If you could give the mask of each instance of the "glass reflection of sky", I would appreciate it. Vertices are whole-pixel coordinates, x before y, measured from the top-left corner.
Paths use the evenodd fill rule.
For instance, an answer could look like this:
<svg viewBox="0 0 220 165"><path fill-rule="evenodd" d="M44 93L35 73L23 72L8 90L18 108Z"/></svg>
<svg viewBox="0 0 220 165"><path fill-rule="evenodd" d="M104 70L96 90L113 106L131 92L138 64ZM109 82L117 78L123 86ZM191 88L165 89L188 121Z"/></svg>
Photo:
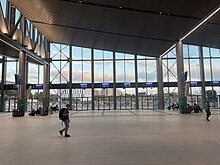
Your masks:
<svg viewBox="0 0 220 165"><path fill-rule="evenodd" d="M0 0L1 3L4 16L5 18L6 16L6 0Z"/></svg>

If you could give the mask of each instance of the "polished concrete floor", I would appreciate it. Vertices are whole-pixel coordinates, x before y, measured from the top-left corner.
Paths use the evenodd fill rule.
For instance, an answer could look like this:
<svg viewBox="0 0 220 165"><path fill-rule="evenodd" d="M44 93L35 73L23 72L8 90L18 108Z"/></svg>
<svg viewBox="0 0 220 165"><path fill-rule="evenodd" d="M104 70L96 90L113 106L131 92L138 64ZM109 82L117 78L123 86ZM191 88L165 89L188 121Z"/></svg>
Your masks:
<svg viewBox="0 0 220 165"><path fill-rule="evenodd" d="M126 110L121 111L108 110L104 111L89 111L71 112L71 120L69 132L72 136L69 138L61 137L57 131L63 127L58 119L58 113L47 116L39 116L11 117L11 113L0 113L0 165L95 165L220 165L220 114L218 110L213 111L210 122L205 121L205 113L199 114L179 114L178 112L168 111L134 110L130 111Z"/></svg>

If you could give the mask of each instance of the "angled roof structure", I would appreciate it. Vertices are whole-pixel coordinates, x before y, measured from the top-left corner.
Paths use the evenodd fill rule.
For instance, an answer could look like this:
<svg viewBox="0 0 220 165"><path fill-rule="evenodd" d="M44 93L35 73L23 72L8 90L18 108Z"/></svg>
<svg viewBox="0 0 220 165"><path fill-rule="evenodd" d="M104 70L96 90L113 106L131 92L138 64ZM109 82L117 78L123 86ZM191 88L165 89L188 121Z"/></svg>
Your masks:
<svg viewBox="0 0 220 165"><path fill-rule="evenodd" d="M67 44L78 46L121 52L159 57L162 54L216 9L220 7L220 0L145 0L89 0L15 0L10 0L12 4L16 6L26 18L30 20L36 28L52 42ZM214 15L193 33L182 41L185 43L220 48L220 21L220 13L219 11Z"/></svg>

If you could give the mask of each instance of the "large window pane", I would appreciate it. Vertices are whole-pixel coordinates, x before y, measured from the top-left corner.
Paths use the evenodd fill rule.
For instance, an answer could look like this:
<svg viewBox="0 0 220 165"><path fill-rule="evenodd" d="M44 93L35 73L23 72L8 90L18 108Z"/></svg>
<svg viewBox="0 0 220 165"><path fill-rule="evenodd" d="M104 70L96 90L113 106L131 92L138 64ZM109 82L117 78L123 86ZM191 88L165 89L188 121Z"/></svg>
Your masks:
<svg viewBox="0 0 220 165"><path fill-rule="evenodd" d="M190 69L191 81L200 81L200 70L199 59L191 59L190 62Z"/></svg>
<svg viewBox="0 0 220 165"><path fill-rule="evenodd" d="M122 53L115 53L115 58L118 59L124 59L125 57L123 56L126 56Z"/></svg>
<svg viewBox="0 0 220 165"><path fill-rule="evenodd" d="M187 72L187 81L190 81L189 66L188 59L184 59L184 71Z"/></svg>
<svg viewBox="0 0 220 165"><path fill-rule="evenodd" d="M91 61L83 61L83 79L82 83L91 83Z"/></svg>
<svg viewBox="0 0 220 165"><path fill-rule="evenodd" d="M82 49L79 47L74 47L73 45L72 50L72 54L73 60L80 60L83 58L82 54L83 56Z"/></svg>
<svg viewBox="0 0 220 165"><path fill-rule="evenodd" d="M157 73L156 60L148 60L146 61L147 65L147 82L153 82L157 81Z"/></svg>
<svg viewBox="0 0 220 165"><path fill-rule="evenodd" d="M104 51L100 50L94 50L94 59L103 59L104 57Z"/></svg>
<svg viewBox="0 0 220 165"><path fill-rule="evenodd" d="M104 51L104 59L111 59L112 61L113 57L113 52L108 51Z"/></svg>
<svg viewBox="0 0 220 165"><path fill-rule="evenodd" d="M8 63L7 61L6 78L6 84L13 84L15 83L15 79L14 75L17 74L18 74L18 63L13 59L7 58Z"/></svg>
<svg viewBox="0 0 220 165"><path fill-rule="evenodd" d="M83 50L83 59L86 60L91 60L91 49L87 48L83 48L82 52Z"/></svg>
<svg viewBox="0 0 220 165"><path fill-rule="evenodd" d="M199 57L198 46L189 45L189 57L194 58L196 57L197 59Z"/></svg>
<svg viewBox="0 0 220 165"><path fill-rule="evenodd" d="M219 68L220 64L220 59L212 59L212 69L213 77L213 81L219 81L220 79L220 73L219 75L220 71L220 66Z"/></svg>
<svg viewBox="0 0 220 165"><path fill-rule="evenodd" d="M168 61L169 77L169 82L177 82L177 69L176 60L170 59Z"/></svg>
<svg viewBox="0 0 220 165"><path fill-rule="evenodd" d="M188 58L188 45L183 45L183 58Z"/></svg>
<svg viewBox="0 0 220 165"><path fill-rule="evenodd" d="M210 53L209 48L205 47L203 47L203 57L210 57Z"/></svg>
<svg viewBox="0 0 220 165"><path fill-rule="evenodd" d="M210 48L211 50L211 57L220 57L220 50L218 49Z"/></svg>
<svg viewBox="0 0 220 165"><path fill-rule="evenodd" d="M38 65L30 63L28 65L28 83L34 84L38 84L39 77L38 72L39 74L38 69Z"/></svg>
<svg viewBox="0 0 220 165"><path fill-rule="evenodd" d="M124 65L124 61L116 61L116 82L125 82L125 72L124 69L125 71Z"/></svg>
<svg viewBox="0 0 220 165"><path fill-rule="evenodd" d="M204 59L204 67L205 77L205 81L211 81L211 70L210 65L211 67L210 63L210 59Z"/></svg>
<svg viewBox="0 0 220 165"><path fill-rule="evenodd" d="M73 61L72 64L72 69L73 67L72 72L72 79L74 83L79 83L83 82L82 71L82 61Z"/></svg>
<svg viewBox="0 0 220 165"><path fill-rule="evenodd" d="M113 82L113 61L104 61L104 82Z"/></svg>
<svg viewBox="0 0 220 165"><path fill-rule="evenodd" d="M126 60L125 65L125 71L126 77L125 82L135 82L135 69L134 60Z"/></svg>
<svg viewBox="0 0 220 165"><path fill-rule="evenodd" d="M145 60L139 60L137 61L138 75L138 82L146 82L146 73Z"/></svg>
<svg viewBox="0 0 220 165"><path fill-rule="evenodd" d="M105 81L103 75L104 69L104 65L103 61L95 61L94 64L94 82L97 83L101 83Z"/></svg>

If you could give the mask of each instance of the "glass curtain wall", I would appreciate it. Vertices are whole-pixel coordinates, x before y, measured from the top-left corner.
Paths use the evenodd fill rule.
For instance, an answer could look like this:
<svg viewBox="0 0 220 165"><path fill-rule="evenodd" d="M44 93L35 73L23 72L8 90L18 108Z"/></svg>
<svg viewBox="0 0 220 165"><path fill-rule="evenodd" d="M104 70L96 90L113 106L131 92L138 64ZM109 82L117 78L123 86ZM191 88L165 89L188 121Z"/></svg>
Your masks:
<svg viewBox="0 0 220 165"><path fill-rule="evenodd" d="M210 100L212 108L219 108L220 104L219 102L220 98L220 78L218 69L220 64L220 50L212 48L206 47L202 47L203 55L203 67L200 63L199 48L200 47L192 45L187 45L183 44L184 71L188 73L186 81L189 85L184 86L188 89L187 98L187 103L191 105L195 103L202 104L201 81L201 75L200 68L202 67L204 68L205 84L206 98ZM163 82L170 82L168 87L164 87L165 99L165 108L173 102L176 102L178 98L177 95L178 90L177 89L177 78L176 57L176 50L174 49L163 57Z"/></svg>
<svg viewBox="0 0 220 165"><path fill-rule="evenodd" d="M95 109L113 109L114 106L113 101L113 88L110 88L108 87L110 83L113 83L113 52L106 51L100 50L96 50L95 48L94 53L94 83L96 83L100 84L94 91ZM103 84L106 84L104 87Z"/></svg>
<svg viewBox="0 0 220 165"><path fill-rule="evenodd" d="M135 86L133 86L130 84L135 83L135 60L134 62L135 57L134 55L122 53L115 53L115 57L116 75L116 83L120 83L122 84L122 88L117 88L116 97L116 105L117 109L135 109L136 107L136 103L135 99L136 95L135 90Z"/></svg>
<svg viewBox="0 0 220 165"><path fill-rule="evenodd" d="M51 86L61 84L58 88L66 88L64 89L51 89L51 98L53 98L54 103L51 102L51 105L58 104L62 93L57 91L67 91L65 93L67 97L69 87L65 87L65 86L69 80L69 75L68 71L69 67L68 61L72 61L72 84L73 106L74 110L86 110L91 109L92 100L92 70L94 70L94 103L95 109L105 110L114 109L114 91L113 86L116 82L116 105L117 109L135 109L136 107L135 64L135 55L115 52L115 61L113 58L113 52L94 49L93 60L91 54L92 50L87 48L71 46L72 60L68 60L69 56L68 53L68 46L51 43L51 47L50 56L51 60L50 71L51 77L50 75ZM156 66L156 59L139 55L137 56L138 84L140 87L139 83L155 82L157 81ZM140 108L145 109L157 108L157 88L155 87L143 88L142 86L138 89L138 93ZM114 83L114 69L116 81ZM114 64L116 68L113 68Z"/></svg>
<svg viewBox="0 0 220 165"><path fill-rule="evenodd" d="M157 82L157 77L156 62L155 58L138 55L137 58L137 65L138 77L138 81L139 83L143 83L143 86L138 88L138 95L139 109L153 109L158 106L157 95L157 87L149 87L145 84L147 83L150 84L154 82Z"/></svg>
<svg viewBox="0 0 220 165"><path fill-rule="evenodd" d="M178 101L178 96L177 79L177 69L176 54L176 50L175 48L173 49L163 57L162 63L163 71L163 82L171 85L167 86L165 86L164 89L164 99L165 107L167 107L173 103L176 104Z"/></svg>
<svg viewBox="0 0 220 165"><path fill-rule="evenodd" d="M27 92L27 109L32 110L32 109L37 110L40 106L43 107L43 89L32 89L32 86L29 86ZM27 84L38 85L43 84L43 66L31 63L28 63L28 69L27 67L28 73L28 80Z"/></svg>
<svg viewBox="0 0 220 165"><path fill-rule="evenodd" d="M72 82L75 83L82 84L86 84L87 87L89 83L90 85L91 83L91 49L79 47L76 47L72 46ZM79 88L77 89L72 89L73 101L73 110L86 110L91 109L91 101L92 99L91 88Z"/></svg>
<svg viewBox="0 0 220 165"><path fill-rule="evenodd" d="M6 70L5 85L15 84L15 74L18 74L19 70L18 60L16 59L11 58L7 57L6 60L5 68ZM12 110L17 108L18 91L16 86L16 90L6 90L5 93L5 97L7 98L5 104L5 111L12 111Z"/></svg>
<svg viewBox="0 0 220 165"><path fill-rule="evenodd" d="M212 48L203 47L203 54L205 73L205 81L207 82L211 82L209 87L206 87L206 91L207 97L210 101L212 107L215 108L219 108L220 106L220 82L219 84L220 78L220 73L219 75L220 69L219 70L220 60L220 49L216 49Z"/></svg>
<svg viewBox="0 0 220 165"><path fill-rule="evenodd" d="M50 44L50 56L51 60L50 67L50 87L52 88L50 91L50 106L56 106L56 105L60 108L65 107L65 105L68 101L69 91L68 85L69 79L69 54L69 46L65 45L57 44ZM63 84L63 88L61 89L53 89L53 85L57 85L55 84Z"/></svg>

